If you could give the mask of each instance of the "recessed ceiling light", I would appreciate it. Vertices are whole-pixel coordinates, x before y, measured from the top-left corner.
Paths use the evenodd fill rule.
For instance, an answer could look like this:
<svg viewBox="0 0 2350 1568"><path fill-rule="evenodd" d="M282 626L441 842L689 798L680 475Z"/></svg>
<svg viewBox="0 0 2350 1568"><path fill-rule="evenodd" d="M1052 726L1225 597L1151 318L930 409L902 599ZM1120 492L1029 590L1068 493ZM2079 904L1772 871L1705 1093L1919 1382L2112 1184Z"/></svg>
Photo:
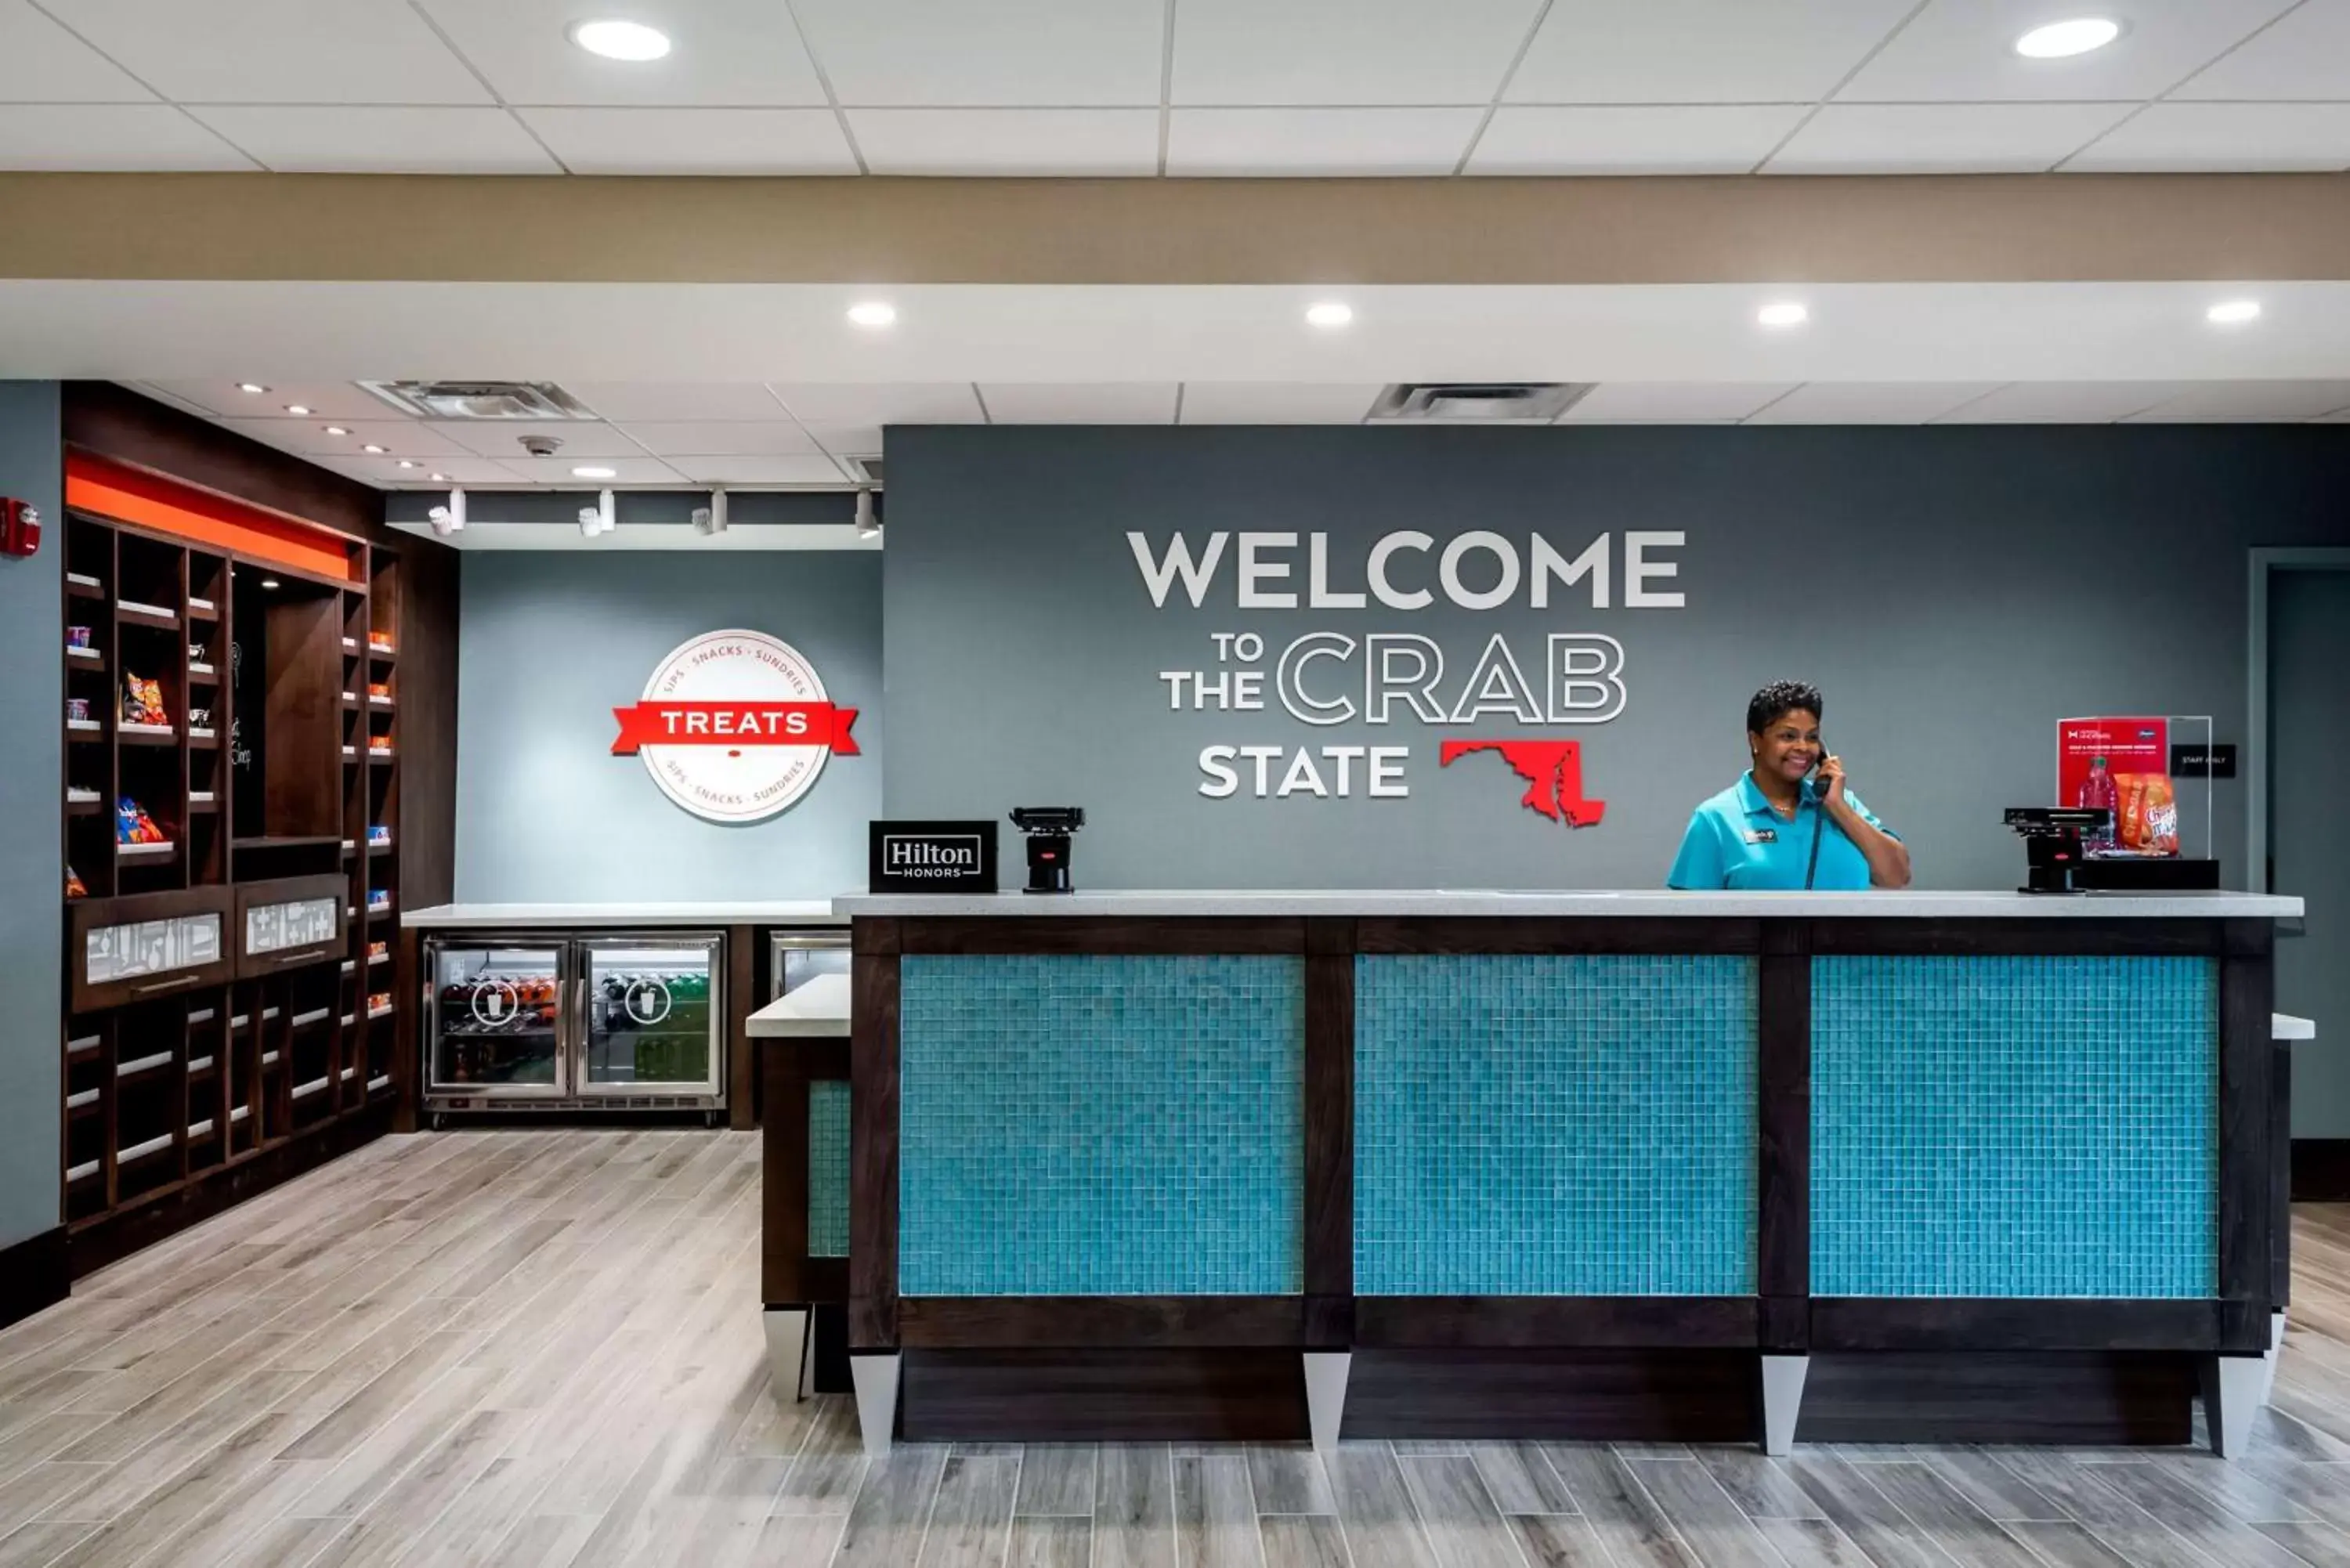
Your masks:
<svg viewBox="0 0 2350 1568"><path fill-rule="evenodd" d="M415 469L420 465L412 460L400 460L398 466L403 469Z"/></svg>
<svg viewBox="0 0 2350 1568"><path fill-rule="evenodd" d="M348 428L336 425L330 425L324 427L324 432L331 436L343 437L349 435L350 431Z"/></svg>
<svg viewBox="0 0 2350 1568"><path fill-rule="evenodd" d="M1332 328L1345 327L1352 321L1354 314L1351 306L1340 301L1321 301L1310 305L1305 313L1306 321L1316 327Z"/></svg>
<svg viewBox="0 0 2350 1568"><path fill-rule="evenodd" d="M445 474L439 472L432 472L428 477L430 482L436 483L448 483L448 478Z"/></svg>
<svg viewBox="0 0 2350 1568"><path fill-rule="evenodd" d="M385 454L388 451L386 447L374 443L363 444L362 451L367 453L380 455Z"/></svg>
<svg viewBox="0 0 2350 1568"><path fill-rule="evenodd" d="M267 387L257 383L248 382L240 382L237 389L244 393L256 395L265 394L269 390Z"/></svg>
<svg viewBox="0 0 2350 1568"><path fill-rule="evenodd" d="M1783 328L1802 325L1808 319L1808 308L1804 304L1795 301L1780 301L1766 304L1757 311L1756 319L1759 324L1767 327Z"/></svg>
<svg viewBox="0 0 2350 1568"><path fill-rule="evenodd" d="M259 587L265 590L275 590L280 587L279 581L273 577L263 577L260 582Z"/></svg>
<svg viewBox="0 0 2350 1568"><path fill-rule="evenodd" d="M868 327L884 327L892 325L898 317L895 306L885 301L865 301L853 304L847 312L847 319L856 325Z"/></svg>
<svg viewBox="0 0 2350 1568"><path fill-rule="evenodd" d="M290 415L300 417L307 415L312 411L307 406L296 404L289 404L285 406L285 411Z"/></svg>
<svg viewBox="0 0 2350 1568"><path fill-rule="evenodd" d="M2064 58L2088 53L2112 43L2122 31L2119 23L2105 17L2085 17L2062 20L2036 27L2019 36L2014 46L2015 53L2030 58Z"/></svg>
<svg viewBox="0 0 2350 1568"><path fill-rule="evenodd" d="M608 480L617 477L617 470L608 466L591 465L574 467L571 471L573 477L596 480Z"/></svg>
<svg viewBox="0 0 2350 1568"><path fill-rule="evenodd" d="M2258 301L2250 299L2237 299L2216 303L2207 310L2207 319L2215 324L2230 325L2245 323L2257 319L2262 314L2262 306Z"/></svg>
<svg viewBox="0 0 2350 1568"><path fill-rule="evenodd" d="M607 18L586 21L575 25L568 33L571 40L584 50L606 58L634 63L660 60L671 52L671 43L668 36L658 29L636 21Z"/></svg>

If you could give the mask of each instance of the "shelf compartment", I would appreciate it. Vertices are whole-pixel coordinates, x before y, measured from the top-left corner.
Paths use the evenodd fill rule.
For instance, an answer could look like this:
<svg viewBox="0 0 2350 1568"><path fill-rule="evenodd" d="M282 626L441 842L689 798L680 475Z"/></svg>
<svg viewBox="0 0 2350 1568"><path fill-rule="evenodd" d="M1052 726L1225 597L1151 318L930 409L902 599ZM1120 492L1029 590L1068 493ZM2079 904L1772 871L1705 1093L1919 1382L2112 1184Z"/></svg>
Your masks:
<svg viewBox="0 0 2350 1568"><path fill-rule="evenodd" d="M212 621L219 619L219 612L216 604L209 598L193 596L190 596L187 601L188 614L191 619Z"/></svg>
<svg viewBox="0 0 2350 1568"><path fill-rule="evenodd" d="M321 1007L296 1014L289 1022L289 1026L294 1029L304 1029L326 1021L332 1013L332 1008Z"/></svg>
<svg viewBox="0 0 2350 1568"><path fill-rule="evenodd" d="M119 858L148 858L160 859L176 856L181 846L175 842L138 844L117 844L116 849Z"/></svg>
<svg viewBox="0 0 2350 1568"><path fill-rule="evenodd" d="M68 1057L83 1055L96 1052L103 1043L100 1035L93 1034L68 1040L66 1047Z"/></svg>
<svg viewBox="0 0 2350 1568"><path fill-rule="evenodd" d="M98 740L103 736L105 727L102 721L92 719L78 720L66 719L65 725L68 739L79 742L89 742Z"/></svg>
<svg viewBox="0 0 2350 1568"><path fill-rule="evenodd" d="M71 597L98 600L103 600L108 597L105 588L96 577L85 574L68 572L65 576L66 592Z"/></svg>
<svg viewBox="0 0 2350 1568"><path fill-rule="evenodd" d="M264 1053L260 1060L260 1064L265 1068L276 1065L281 1059L282 1054L278 1051L274 1050Z"/></svg>
<svg viewBox="0 0 2350 1568"><path fill-rule="evenodd" d="M387 1006L380 1008L370 1009L368 1013L368 1017L371 1021L391 1016L396 1010L395 1006Z"/></svg>
<svg viewBox="0 0 2350 1568"><path fill-rule="evenodd" d="M99 1174L103 1165L98 1160L90 1160L68 1168L66 1173L66 1180L70 1184L86 1180Z"/></svg>
<svg viewBox="0 0 2350 1568"><path fill-rule="evenodd" d="M390 1086L392 1080L388 1074L370 1078L366 1085L366 1091L369 1094L374 1094Z"/></svg>
<svg viewBox="0 0 2350 1568"><path fill-rule="evenodd" d="M218 684L217 667L210 662L192 662L187 667L187 672L192 678L208 684Z"/></svg>
<svg viewBox="0 0 2350 1568"><path fill-rule="evenodd" d="M98 1106L102 1092L96 1087L68 1096L64 1103L68 1112Z"/></svg>
<svg viewBox="0 0 2350 1568"><path fill-rule="evenodd" d="M191 747L199 750L218 750L219 739L216 727L192 727L187 732Z"/></svg>
<svg viewBox="0 0 2350 1568"><path fill-rule="evenodd" d="M189 1126L186 1137L192 1142L209 1137L213 1129L214 1124L212 1119L208 1118Z"/></svg>
<svg viewBox="0 0 2350 1568"><path fill-rule="evenodd" d="M171 746L177 744L178 732L173 725L119 722L117 728L118 739L124 744Z"/></svg>
<svg viewBox="0 0 2350 1568"><path fill-rule="evenodd" d="M213 1055L209 1054L191 1060L188 1069L191 1075L210 1072L214 1067L216 1059Z"/></svg>
<svg viewBox="0 0 2350 1568"><path fill-rule="evenodd" d="M322 1092L330 1086L331 1081L329 1077L322 1076L294 1086L288 1095L291 1099L299 1100Z"/></svg>
<svg viewBox="0 0 2350 1568"><path fill-rule="evenodd" d="M119 1080L147 1073L172 1064L176 1058L175 1052L165 1051L116 1064L115 1076Z"/></svg>
<svg viewBox="0 0 2350 1568"><path fill-rule="evenodd" d="M175 1147L175 1139L172 1134L165 1133L132 1145L117 1152L116 1161L119 1168L168 1150Z"/></svg>
<svg viewBox="0 0 2350 1568"><path fill-rule="evenodd" d="M107 666L107 659L102 650L93 648L80 648L68 646L65 650L68 670L78 669L101 672Z"/></svg>
<svg viewBox="0 0 2350 1568"><path fill-rule="evenodd" d="M106 810L102 798L92 796L87 799L68 798L65 804L65 814L70 817L103 815Z"/></svg>

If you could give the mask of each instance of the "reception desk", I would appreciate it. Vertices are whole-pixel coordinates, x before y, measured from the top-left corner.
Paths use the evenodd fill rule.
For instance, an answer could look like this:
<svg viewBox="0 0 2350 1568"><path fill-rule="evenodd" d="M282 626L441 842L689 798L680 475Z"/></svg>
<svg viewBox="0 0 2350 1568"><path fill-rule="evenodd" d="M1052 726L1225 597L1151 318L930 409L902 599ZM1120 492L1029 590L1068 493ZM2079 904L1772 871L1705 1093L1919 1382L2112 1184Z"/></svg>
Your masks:
<svg viewBox="0 0 2350 1568"><path fill-rule="evenodd" d="M2299 901L2241 895L1247 893L844 898L855 950L848 1075L847 1334L865 1438L1179 1438L1523 1437L1721 1440L2186 1442L2199 1392L2215 1449L2240 1447L2282 1298L2270 1034L2272 929Z"/></svg>

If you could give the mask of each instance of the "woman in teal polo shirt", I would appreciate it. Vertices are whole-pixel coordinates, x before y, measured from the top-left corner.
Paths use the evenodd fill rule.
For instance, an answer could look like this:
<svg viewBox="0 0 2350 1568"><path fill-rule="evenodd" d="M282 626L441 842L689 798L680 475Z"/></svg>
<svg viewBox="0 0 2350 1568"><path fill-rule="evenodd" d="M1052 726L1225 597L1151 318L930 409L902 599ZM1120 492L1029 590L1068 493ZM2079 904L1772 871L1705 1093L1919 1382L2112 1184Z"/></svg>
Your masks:
<svg viewBox="0 0 2350 1568"><path fill-rule="evenodd" d="M1842 761L1824 750L1819 731L1824 700L1816 688L1799 682L1777 682L1754 694L1746 717L1752 766L1734 784L1700 805L1694 812L1668 880L1676 889L1814 889L1836 891L1904 888L1911 879L1908 850L1846 786Z"/></svg>

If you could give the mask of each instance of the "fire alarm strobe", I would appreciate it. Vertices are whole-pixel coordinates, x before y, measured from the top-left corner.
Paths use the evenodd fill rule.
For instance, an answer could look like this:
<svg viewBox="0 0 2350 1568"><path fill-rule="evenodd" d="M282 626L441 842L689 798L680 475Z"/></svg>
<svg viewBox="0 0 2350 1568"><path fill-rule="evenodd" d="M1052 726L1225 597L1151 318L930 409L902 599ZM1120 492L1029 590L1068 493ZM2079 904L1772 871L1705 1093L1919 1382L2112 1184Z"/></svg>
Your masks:
<svg viewBox="0 0 2350 1568"><path fill-rule="evenodd" d="M13 498L0 498L0 553L9 556L29 557L37 552L41 533L41 516L38 509L31 504Z"/></svg>

